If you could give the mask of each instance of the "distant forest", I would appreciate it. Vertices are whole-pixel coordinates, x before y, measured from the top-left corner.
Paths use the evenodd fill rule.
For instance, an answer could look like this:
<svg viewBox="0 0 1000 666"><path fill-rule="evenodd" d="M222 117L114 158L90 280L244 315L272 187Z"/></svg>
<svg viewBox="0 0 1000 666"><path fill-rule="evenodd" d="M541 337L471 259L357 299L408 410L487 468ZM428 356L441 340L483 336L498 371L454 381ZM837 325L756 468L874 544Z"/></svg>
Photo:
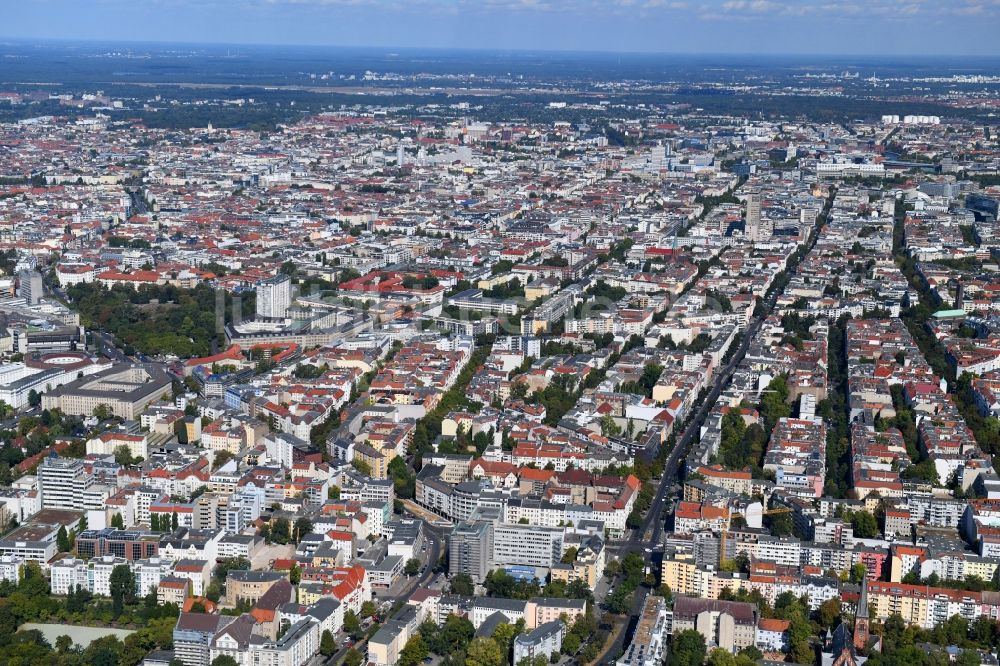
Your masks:
<svg viewBox="0 0 1000 666"><path fill-rule="evenodd" d="M602 119L681 114L689 112L769 118L798 118L818 122L843 122L901 112L901 102L886 99L911 94L908 81L891 81L892 77L950 76L964 72L1000 72L1000 60L913 58L904 64L888 60L811 57L808 63L799 58L754 56L568 53L546 54L410 50L309 48L305 47L240 47L9 43L1 45L0 90L27 93L91 93L100 90L116 99L137 99L136 109L101 110L118 120L140 119L146 126L172 129L213 126L269 130L281 123L293 123L308 113L367 105L401 106L439 105L432 114L444 118L470 114L468 109L449 109L452 104L468 103L475 117L487 121L551 122L556 120L593 123ZM46 100L16 105L0 102L0 123L41 115L91 115L93 111ZM985 111L957 109L935 103L906 101L905 113L985 119ZM611 109L547 108L553 102L611 102ZM966 86L950 82L921 84L928 96ZM140 103L157 97L181 103L158 110L141 108ZM877 89L860 76L875 72L882 79ZM393 73L394 77L365 80L365 72ZM815 88L815 95L785 94L793 88ZM743 83L754 90L737 93L723 86ZM488 95L461 92L469 87L489 89ZM255 100L239 106L223 102L241 98ZM1000 97L1000 84L978 84L978 88L996 87ZM859 78L840 78L844 71L854 72ZM426 86L427 93L402 92ZM207 102L196 106L183 103L195 100Z"/></svg>

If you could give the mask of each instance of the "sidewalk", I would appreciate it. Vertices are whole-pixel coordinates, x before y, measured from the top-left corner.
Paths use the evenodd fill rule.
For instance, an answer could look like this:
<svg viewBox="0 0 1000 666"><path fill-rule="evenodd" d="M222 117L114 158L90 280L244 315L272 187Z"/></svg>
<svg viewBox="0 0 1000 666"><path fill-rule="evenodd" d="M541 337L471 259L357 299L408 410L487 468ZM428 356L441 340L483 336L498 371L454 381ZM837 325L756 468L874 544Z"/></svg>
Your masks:
<svg viewBox="0 0 1000 666"><path fill-rule="evenodd" d="M625 629L626 623L620 620L616 620L613 630L606 639L604 648L600 654L595 659L586 666L595 666L598 664L606 663L605 659L610 651L616 645L618 637Z"/></svg>

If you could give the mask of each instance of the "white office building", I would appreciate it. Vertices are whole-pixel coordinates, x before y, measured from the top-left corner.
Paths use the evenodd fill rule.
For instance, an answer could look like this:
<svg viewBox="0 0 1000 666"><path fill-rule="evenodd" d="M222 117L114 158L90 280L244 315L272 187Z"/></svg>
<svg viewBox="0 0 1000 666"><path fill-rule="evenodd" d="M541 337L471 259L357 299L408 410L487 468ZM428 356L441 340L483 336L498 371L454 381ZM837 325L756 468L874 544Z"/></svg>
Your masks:
<svg viewBox="0 0 1000 666"><path fill-rule="evenodd" d="M105 501L110 493L110 487L97 484L94 476L85 472L83 461L78 459L56 458L46 457L38 468L39 486L41 493L42 508L52 508L78 511L93 510L101 510L105 508Z"/></svg>
<svg viewBox="0 0 1000 666"><path fill-rule="evenodd" d="M521 565L548 568L561 558L564 529L560 527L547 527L517 524L499 523L493 526L493 565L499 567Z"/></svg>

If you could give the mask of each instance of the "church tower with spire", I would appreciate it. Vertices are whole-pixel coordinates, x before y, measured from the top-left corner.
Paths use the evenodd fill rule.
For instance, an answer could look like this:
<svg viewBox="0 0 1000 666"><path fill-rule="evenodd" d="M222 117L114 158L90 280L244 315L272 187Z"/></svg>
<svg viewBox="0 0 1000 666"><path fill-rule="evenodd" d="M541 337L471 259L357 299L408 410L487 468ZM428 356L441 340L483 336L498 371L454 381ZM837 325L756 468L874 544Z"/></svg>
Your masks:
<svg viewBox="0 0 1000 666"><path fill-rule="evenodd" d="M853 635L853 643L856 649L862 650L866 648L870 638L869 623L868 595L867 590L868 585L867 580L863 580L861 586L861 590L855 616L855 621Z"/></svg>

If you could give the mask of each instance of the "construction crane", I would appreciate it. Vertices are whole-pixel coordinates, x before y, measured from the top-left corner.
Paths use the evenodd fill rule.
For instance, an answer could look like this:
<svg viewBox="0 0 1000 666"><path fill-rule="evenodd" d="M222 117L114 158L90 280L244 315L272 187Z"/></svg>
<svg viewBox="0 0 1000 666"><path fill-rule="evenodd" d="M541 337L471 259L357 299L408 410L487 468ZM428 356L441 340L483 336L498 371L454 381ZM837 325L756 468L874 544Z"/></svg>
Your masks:
<svg viewBox="0 0 1000 666"><path fill-rule="evenodd" d="M786 507L780 506L762 511L762 516L776 515L792 513L793 509ZM726 551L726 543L728 536L728 529L726 530L722 530L720 534L720 558L724 558ZM730 520L737 517L745 518L742 512L735 512L730 514Z"/></svg>
<svg viewBox="0 0 1000 666"><path fill-rule="evenodd" d="M760 515L765 516L793 513L793 509L786 507L775 507L773 508L764 510ZM730 514L730 519L738 517L745 518L744 514L740 512L734 512Z"/></svg>

